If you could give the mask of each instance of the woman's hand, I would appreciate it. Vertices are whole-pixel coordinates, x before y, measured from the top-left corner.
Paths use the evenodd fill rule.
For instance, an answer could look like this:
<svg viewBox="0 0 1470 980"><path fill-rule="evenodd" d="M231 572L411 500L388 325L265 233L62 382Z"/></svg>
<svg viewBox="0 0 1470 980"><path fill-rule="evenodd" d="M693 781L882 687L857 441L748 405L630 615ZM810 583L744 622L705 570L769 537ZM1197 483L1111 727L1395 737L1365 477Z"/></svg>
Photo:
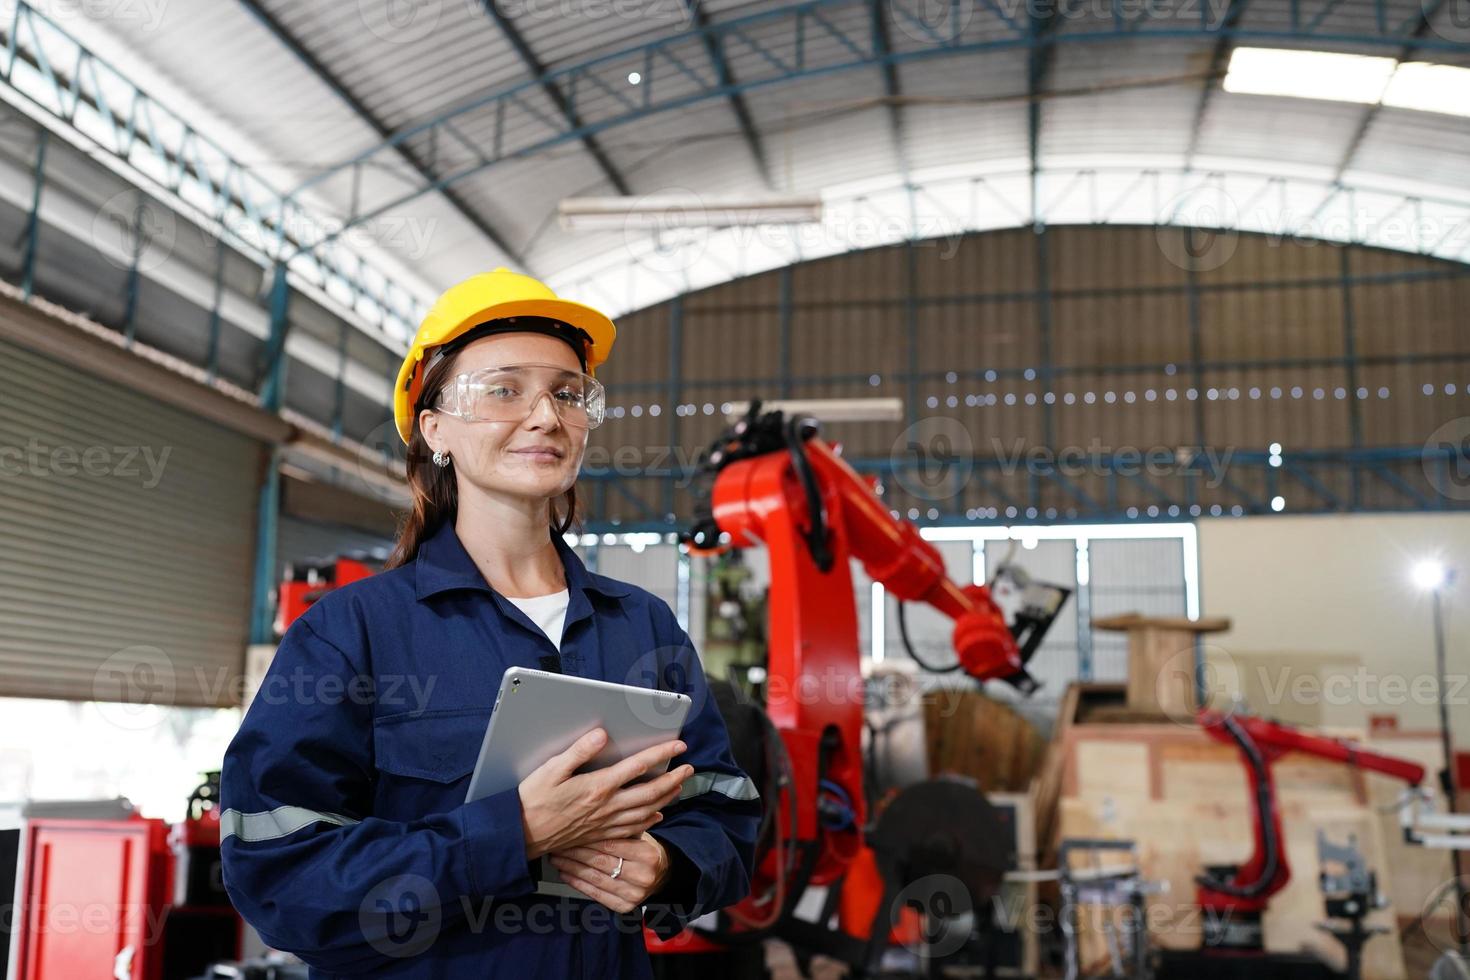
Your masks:
<svg viewBox="0 0 1470 980"><path fill-rule="evenodd" d="M551 856L550 862L559 872L566 883L587 897L619 913L630 912L642 905L663 885L670 868L669 855L663 845L645 831L637 838L604 840L559 851ZM610 877L617 870L617 878Z"/></svg>
<svg viewBox="0 0 1470 980"><path fill-rule="evenodd" d="M594 758L606 742L606 734L600 727L582 736L571 747L536 769L519 786L527 857L534 860L544 854L611 838L637 838L663 817L658 810L677 798L684 780L694 773L692 767L685 764L644 783L626 785L651 767L667 762L687 749L682 741L674 740L651 747L603 769L575 776L576 770Z"/></svg>

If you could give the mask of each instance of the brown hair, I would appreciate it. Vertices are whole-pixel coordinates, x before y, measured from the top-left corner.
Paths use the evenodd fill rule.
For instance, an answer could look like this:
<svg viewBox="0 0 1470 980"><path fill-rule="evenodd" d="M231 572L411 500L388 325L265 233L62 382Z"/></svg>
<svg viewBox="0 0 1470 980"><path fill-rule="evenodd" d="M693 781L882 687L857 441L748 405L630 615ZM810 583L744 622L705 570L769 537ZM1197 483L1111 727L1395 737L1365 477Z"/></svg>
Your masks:
<svg viewBox="0 0 1470 980"><path fill-rule="evenodd" d="M415 406L411 437L407 450L406 477L412 497L411 507L400 526L395 546L384 567L386 571L415 561L420 546L446 522L454 521L457 511L457 483L451 467L439 467L432 462L432 453L421 431L418 418L419 410L432 399L450 377L459 352L455 351L443 357L426 370L419 404ZM562 495L548 502L548 527L560 536L575 528L579 533L583 525L578 511L576 485L572 485ZM559 517L557 503L563 504Z"/></svg>

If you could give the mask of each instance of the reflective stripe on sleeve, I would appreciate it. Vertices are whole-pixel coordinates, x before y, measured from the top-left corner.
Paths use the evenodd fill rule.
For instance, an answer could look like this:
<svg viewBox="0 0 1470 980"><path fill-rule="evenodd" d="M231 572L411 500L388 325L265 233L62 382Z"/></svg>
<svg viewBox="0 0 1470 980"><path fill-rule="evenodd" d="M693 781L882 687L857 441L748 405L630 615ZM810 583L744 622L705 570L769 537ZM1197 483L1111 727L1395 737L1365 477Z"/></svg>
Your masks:
<svg viewBox="0 0 1470 980"><path fill-rule="evenodd" d="M713 791L735 800L758 800L760 796L753 782L748 776L711 772L698 772L684 781L678 800L684 800Z"/></svg>
<svg viewBox="0 0 1470 980"><path fill-rule="evenodd" d="M232 835L238 836L242 841L253 842L271 840L287 836L314 823L323 822L340 826L348 826L361 822L355 819L331 813L321 812L295 806L282 806L271 811L252 813L246 813L233 809L226 809L220 816L221 841Z"/></svg>

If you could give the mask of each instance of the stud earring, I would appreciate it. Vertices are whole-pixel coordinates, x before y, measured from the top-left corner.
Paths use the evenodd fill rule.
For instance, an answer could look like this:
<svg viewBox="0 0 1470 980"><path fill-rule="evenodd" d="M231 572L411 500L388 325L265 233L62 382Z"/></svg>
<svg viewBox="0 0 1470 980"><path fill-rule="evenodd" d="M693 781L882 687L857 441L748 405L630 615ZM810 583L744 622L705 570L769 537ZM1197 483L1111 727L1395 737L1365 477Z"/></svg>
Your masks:
<svg viewBox="0 0 1470 980"><path fill-rule="evenodd" d="M435 465L441 468L448 467L450 460L449 454L441 450L437 450L433 453L432 460Z"/></svg>

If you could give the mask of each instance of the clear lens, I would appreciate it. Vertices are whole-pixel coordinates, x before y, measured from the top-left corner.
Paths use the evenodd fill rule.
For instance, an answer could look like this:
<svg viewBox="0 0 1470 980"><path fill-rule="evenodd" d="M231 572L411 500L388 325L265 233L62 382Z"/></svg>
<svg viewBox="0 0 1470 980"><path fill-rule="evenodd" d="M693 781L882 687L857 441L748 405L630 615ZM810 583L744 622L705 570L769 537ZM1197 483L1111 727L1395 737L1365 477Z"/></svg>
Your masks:
<svg viewBox="0 0 1470 980"><path fill-rule="evenodd" d="M441 391L439 410L470 421L492 421L521 422L532 412L543 397L549 399L564 424L581 428L594 428L603 421L606 395L601 384L588 375L552 365L523 364L486 368L459 375Z"/></svg>

